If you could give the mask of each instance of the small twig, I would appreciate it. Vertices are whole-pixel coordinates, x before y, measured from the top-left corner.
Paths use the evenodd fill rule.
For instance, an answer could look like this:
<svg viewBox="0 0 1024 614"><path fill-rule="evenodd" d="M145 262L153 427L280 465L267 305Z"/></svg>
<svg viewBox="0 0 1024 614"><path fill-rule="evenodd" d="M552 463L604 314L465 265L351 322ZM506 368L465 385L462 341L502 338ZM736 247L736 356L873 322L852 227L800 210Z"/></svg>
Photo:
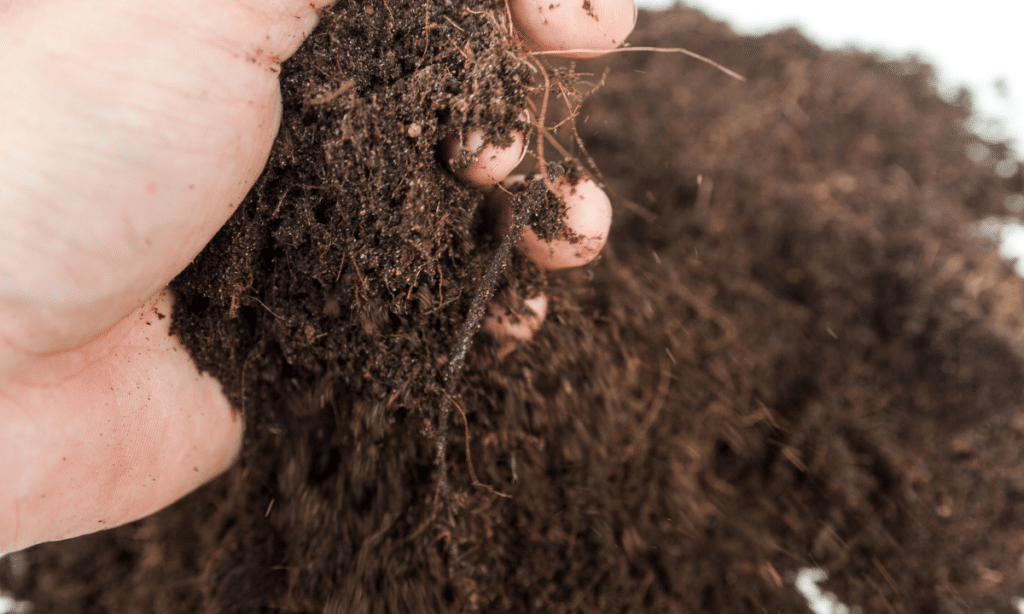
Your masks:
<svg viewBox="0 0 1024 614"><path fill-rule="evenodd" d="M516 229L522 225L521 213L514 217L512 226L502 240L481 282L471 303L469 312L461 330L456 346L456 350L446 369L444 379L448 389L453 388L455 376L464 364L465 357L471 344L472 336L485 310L487 302L491 297L498 278L505 265L513 243Z"/></svg>
<svg viewBox="0 0 1024 614"><path fill-rule="evenodd" d="M559 143L556 138L547 131L544 132L544 137L548 139L548 141L563 157L567 158L571 157L568 151Z"/></svg>
<svg viewBox="0 0 1024 614"><path fill-rule="evenodd" d="M450 24L461 32L464 32L464 29L459 26L452 20L446 15L444 17Z"/></svg>
<svg viewBox="0 0 1024 614"><path fill-rule="evenodd" d="M354 80L348 80L340 85L338 88L327 94L321 97L307 101L307 104L311 106L325 104L336 99L351 89L355 84Z"/></svg>
<svg viewBox="0 0 1024 614"><path fill-rule="evenodd" d="M263 350L263 337L261 337L249 352L243 362L240 379L240 412L244 417L246 414L246 371L250 360Z"/></svg>
<svg viewBox="0 0 1024 614"><path fill-rule="evenodd" d="M424 31L425 37L424 52L419 64L421 65L427 55L429 48L429 39L430 25L429 20L430 0L424 0L424 7L425 14L424 19Z"/></svg>
<svg viewBox="0 0 1024 614"><path fill-rule="evenodd" d="M262 306L272 315L278 319L283 321L287 321L287 319L279 315L272 310L264 303L256 297L251 295L247 295L242 298L248 298L254 300Z"/></svg>
<svg viewBox="0 0 1024 614"><path fill-rule="evenodd" d="M475 332L484 313L488 302L492 295L499 276L506 264L516 235L524 220L522 211L513 215L511 227L504 237L475 293L468 312L455 344L455 349L444 372L444 393L445 397L442 401L437 422L437 432L435 446L435 457L438 468L438 481L436 503L443 502L450 519L451 517L450 494L447 475L446 453L453 392L457 376L463 365Z"/></svg>

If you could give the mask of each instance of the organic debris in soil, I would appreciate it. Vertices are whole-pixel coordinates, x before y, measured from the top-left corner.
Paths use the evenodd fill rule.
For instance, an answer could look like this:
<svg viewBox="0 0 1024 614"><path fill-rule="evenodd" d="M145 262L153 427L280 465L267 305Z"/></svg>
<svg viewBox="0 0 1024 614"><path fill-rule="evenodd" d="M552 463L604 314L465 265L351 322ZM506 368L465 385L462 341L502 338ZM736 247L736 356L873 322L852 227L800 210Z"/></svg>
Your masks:
<svg viewBox="0 0 1024 614"><path fill-rule="evenodd" d="M688 9L641 15L632 45L689 48L746 75L745 84L679 55L628 53L576 64L576 74L610 72L579 113L577 126L612 194L616 217L610 242L597 264L547 277L515 255L500 277L497 299L510 306L542 289L551 297L548 318L535 340L499 362L495 342L478 335L447 399L443 374L478 286L498 247L478 210L483 195L454 181L437 154L438 141L468 126L482 126L498 141L523 124L520 115L537 82L522 53L509 45L503 10L486 1L388 2L337 5L282 73L286 116L268 168L231 221L176 282L175 328L201 367L217 376L247 424L242 460L225 476L161 513L124 527L19 553L0 561L1 584L41 613L324 612L708 612L799 611L806 607L792 585L796 570L819 565L831 574L827 589L869 612L1007 611L1024 589L1024 478L1022 396L1024 284L992 248L966 231L1023 186L1020 172L1007 181L966 155L969 96L952 105L937 96L931 67L914 60L887 62L856 51L824 51L792 30L749 39ZM440 496L434 445L444 402L451 402L445 496ZM521 197L535 223L552 231L550 207ZM1002 157L1005 145L981 143Z"/></svg>

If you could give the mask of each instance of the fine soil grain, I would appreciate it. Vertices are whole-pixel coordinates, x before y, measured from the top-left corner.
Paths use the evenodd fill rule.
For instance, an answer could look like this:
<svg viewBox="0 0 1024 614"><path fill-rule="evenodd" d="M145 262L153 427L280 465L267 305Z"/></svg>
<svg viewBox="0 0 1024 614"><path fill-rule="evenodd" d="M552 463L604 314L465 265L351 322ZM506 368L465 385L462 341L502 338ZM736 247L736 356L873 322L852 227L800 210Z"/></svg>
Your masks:
<svg viewBox="0 0 1024 614"><path fill-rule="evenodd" d="M554 87L548 126L566 115L565 87L580 140L568 124L554 134L573 157L548 170L603 178L616 214L608 246L594 265L546 276L515 253L498 275L495 299L512 308L542 290L551 298L547 321L532 341L500 360L496 341L476 334L461 369L454 370L468 313L487 299L487 270L502 253L482 207L484 194L457 181L439 156L438 142L476 125L500 145L526 126L520 112L541 99L542 75L509 37L503 4L482 0L349 2L342 0L281 72L286 114L267 169L231 220L172 286L177 300L174 328L201 367L218 378L247 426L241 459L227 474L161 513L117 529L29 549L0 560L0 586L44 614L524 612L801 612L807 608L793 584L798 569L818 566L830 572L825 588L867 612L1007 612L1024 590L1024 381L1024 284L991 246L968 231L1022 189L1022 174L1000 179L992 164L1008 150L969 134L970 96L951 103L938 97L931 67L915 60L885 61L861 52L822 50L793 30L746 38L690 9L641 14L631 45L689 48L744 74L745 83L681 55L624 52L587 62L542 61ZM546 234L559 232L559 208L537 182L516 196L521 218ZM994 158L977 163L964 152L971 141L986 146Z"/></svg>

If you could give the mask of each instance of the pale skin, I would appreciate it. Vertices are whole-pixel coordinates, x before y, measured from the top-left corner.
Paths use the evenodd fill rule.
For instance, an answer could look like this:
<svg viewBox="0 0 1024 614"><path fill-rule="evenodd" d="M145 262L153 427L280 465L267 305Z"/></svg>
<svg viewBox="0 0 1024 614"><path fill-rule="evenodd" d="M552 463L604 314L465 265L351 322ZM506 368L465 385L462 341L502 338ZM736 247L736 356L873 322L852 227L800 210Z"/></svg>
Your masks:
<svg viewBox="0 0 1024 614"><path fill-rule="evenodd" d="M158 511L225 471L238 458L244 429L215 380L199 372L177 339L168 335L174 309L165 285L191 261L235 210L264 167L280 121L279 68L317 24L317 13L328 0L0 0L0 221L0 485L0 553L122 525Z"/></svg>

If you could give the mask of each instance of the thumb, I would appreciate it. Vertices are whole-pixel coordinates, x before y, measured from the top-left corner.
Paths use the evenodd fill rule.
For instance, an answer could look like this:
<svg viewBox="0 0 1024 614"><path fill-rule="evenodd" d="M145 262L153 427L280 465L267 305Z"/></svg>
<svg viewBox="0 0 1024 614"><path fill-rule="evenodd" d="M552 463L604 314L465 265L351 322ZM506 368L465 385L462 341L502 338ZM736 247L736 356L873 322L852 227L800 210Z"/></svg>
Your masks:
<svg viewBox="0 0 1024 614"><path fill-rule="evenodd" d="M72 348L98 336L160 289L189 263L233 212L264 167L280 121L279 67L316 25L320 8L330 2L303 0L98 0L27 3L0 0L0 68L5 76L0 82L0 181L0 331L0 375L29 357Z"/></svg>

